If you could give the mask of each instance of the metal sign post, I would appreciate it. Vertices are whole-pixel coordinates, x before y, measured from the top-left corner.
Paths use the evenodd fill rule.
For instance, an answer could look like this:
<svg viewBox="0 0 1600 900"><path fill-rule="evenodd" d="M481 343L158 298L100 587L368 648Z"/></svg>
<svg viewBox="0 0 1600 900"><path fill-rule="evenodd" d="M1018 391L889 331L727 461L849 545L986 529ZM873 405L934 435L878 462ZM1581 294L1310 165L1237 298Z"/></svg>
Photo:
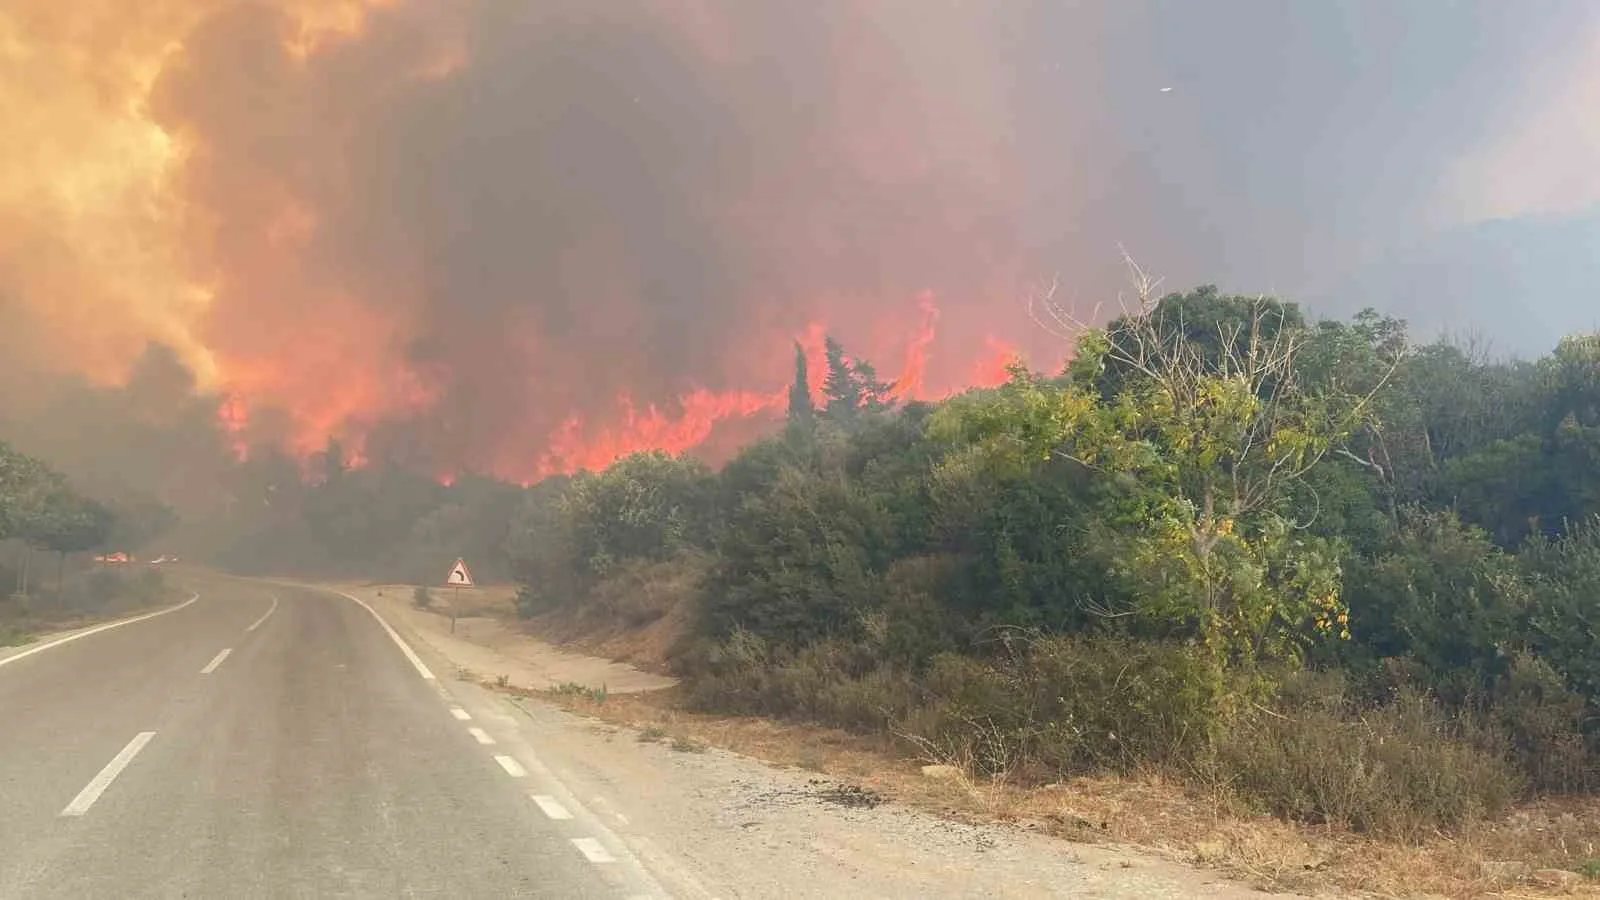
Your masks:
<svg viewBox="0 0 1600 900"><path fill-rule="evenodd" d="M446 581L447 586L451 586L453 590L451 605L451 634L455 633L459 606L459 593L460 587L465 586L472 587L474 583L463 558L458 558L452 567Z"/></svg>

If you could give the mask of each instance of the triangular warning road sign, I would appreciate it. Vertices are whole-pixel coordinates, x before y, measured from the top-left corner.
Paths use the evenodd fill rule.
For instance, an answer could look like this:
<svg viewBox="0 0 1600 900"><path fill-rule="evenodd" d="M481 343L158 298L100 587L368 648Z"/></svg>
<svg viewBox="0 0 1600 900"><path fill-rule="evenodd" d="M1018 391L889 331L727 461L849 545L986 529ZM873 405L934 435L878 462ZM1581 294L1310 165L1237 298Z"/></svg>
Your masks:
<svg viewBox="0 0 1600 900"><path fill-rule="evenodd" d="M447 586L472 586L474 583L463 559L458 558L452 568L446 580Z"/></svg>

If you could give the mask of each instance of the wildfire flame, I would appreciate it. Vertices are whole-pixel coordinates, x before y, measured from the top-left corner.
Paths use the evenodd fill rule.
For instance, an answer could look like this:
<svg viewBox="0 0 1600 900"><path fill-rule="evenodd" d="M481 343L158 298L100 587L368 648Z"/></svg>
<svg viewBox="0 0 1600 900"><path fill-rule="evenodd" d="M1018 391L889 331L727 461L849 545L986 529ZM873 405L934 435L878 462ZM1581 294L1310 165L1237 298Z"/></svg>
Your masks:
<svg viewBox="0 0 1600 900"><path fill-rule="evenodd" d="M1016 348L985 332L996 323L981 309L938 305L938 297L1016 296L987 279L1005 263L1004 242L981 236L1009 198L998 79L969 53L958 93L927 92L924 77L952 65L937 46L960 46L988 14L953 10L925 31L917 51L895 45L878 12L845 0L795 21L712 0L656 0L632 10L555 0L523 13L396 0L159 0L143 4L17 0L0 10L0 114L28 139L0 144L0 298L17 297L22 311L0 343L0 356L116 384L151 340L171 346L218 402L217 425L237 460L267 440L305 461L338 438L349 466L364 466L382 427L428 451L423 464L447 483L468 470L524 481L598 467L639 450L692 451L731 427L746 433L783 416L798 342L820 405L826 368L823 335L836 333L853 355L895 370L891 400L935 400L967 386L1000 383ZM796 22L823 68L813 85L759 84L787 70L760 62L797 41ZM806 89L809 117L772 118L771 90ZM480 99L493 115L473 120Z"/></svg>

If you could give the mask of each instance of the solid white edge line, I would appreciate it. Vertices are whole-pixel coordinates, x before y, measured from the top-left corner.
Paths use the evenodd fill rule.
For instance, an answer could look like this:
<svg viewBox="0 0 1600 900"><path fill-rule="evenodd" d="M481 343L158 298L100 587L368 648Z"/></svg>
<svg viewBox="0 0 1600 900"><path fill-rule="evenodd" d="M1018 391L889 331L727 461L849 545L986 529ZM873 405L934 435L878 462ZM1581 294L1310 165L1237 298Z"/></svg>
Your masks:
<svg viewBox="0 0 1600 900"><path fill-rule="evenodd" d="M466 710L460 707L453 707L449 710L455 719L462 721L470 721L472 717Z"/></svg>
<svg viewBox="0 0 1600 900"><path fill-rule="evenodd" d="M589 837L571 839L572 844L584 855L589 862L598 864L611 863L616 861L614 856L597 839Z"/></svg>
<svg viewBox="0 0 1600 900"><path fill-rule="evenodd" d="M58 815L73 817L84 815L118 776L153 737L155 732L146 732L137 734L85 787Z"/></svg>
<svg viewBox="0 0 1600 900"><path fill-rule="evenodd" d="M495 740L482 729L477 727L468 727L468 732L476 739L479 744L486 745L491 745L495 744Z"/></svg>
<svg viewBox="0 0 1600 900"><path fill-rule="evenodd" d="M246 629L247 633L253 632L265 622L279 606L279 597L273 593L270 597L272 602L268 610L258 619Z"/></svg>
<svg viewBox="0 0 1600 900"><path fill-rule="evenodd" d="M527 772L523 767L515 758L505 755L496 755L494 758L505 772L512 777L519 778L527 776Z"/></svg>
<svg viewBox="0 0 1600 900"><path fill-rule="evenodd" d="M199 594L195 593L187 600L180 604L161 610L110 623L99 625L81 632L51 641L10 656L0 658L0 667L10 664L52 648L115 628L174 612L186 607L199 600Z"/></svg>
<svg viewBox="0 0 1600 900"><path fill-rule="evenodd" d="M221 651L201 670L200 674L204 675L213 673L231 653L231 648L226 648Z"/></svg>
<svg viewBox="0 0 1600 900"><path fill-rule="evenodd" d="M354 595L339 591L333 592L355 602L363 608L378 622L415 668L423 679L433 681L436 677L415 652L376 610L364 601Z"/></svg>
<svg viewBox="0 0 1600 900"><path fill-rule="evenodd" d="M532 799L545 815L552 820L569 820L573 818L572 814L553 797L545 795L530 795Z"/></svg>

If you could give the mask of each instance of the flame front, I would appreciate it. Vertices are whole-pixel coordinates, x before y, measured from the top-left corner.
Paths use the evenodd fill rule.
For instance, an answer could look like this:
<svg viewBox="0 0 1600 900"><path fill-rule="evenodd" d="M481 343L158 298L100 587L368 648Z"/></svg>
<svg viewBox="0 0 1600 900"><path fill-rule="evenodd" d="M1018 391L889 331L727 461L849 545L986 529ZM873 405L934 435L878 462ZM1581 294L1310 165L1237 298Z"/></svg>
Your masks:
<svg viewBox="0 0 1600 900"><path fill-rule="evenodd" d="M264 440L304 457L338 437L355 460L400 455L436 472L482 471L523 481L603 464L638 449L690 450L714 440L730 421L767 422L783 415L796 340L804 347L819 396L824 332L891 373L896 400L937 398L968 383L1003 380L994 331L1023 323L1006 232L988 227L1014 209L1004 93L993 58L952 51L991 24L988 12L951 8L928 16L918 46L901 45L875 5L839 0L780 15L735 2L664 0L629 9L558 0L533 5L411 0L155 0L142 4L19 0L0 12L0 113L22 139L0 145L0 304L9 314L2 377L61 369L116 384L152 341L172 348L220 403L218 424L239 459Z"/></svg>

